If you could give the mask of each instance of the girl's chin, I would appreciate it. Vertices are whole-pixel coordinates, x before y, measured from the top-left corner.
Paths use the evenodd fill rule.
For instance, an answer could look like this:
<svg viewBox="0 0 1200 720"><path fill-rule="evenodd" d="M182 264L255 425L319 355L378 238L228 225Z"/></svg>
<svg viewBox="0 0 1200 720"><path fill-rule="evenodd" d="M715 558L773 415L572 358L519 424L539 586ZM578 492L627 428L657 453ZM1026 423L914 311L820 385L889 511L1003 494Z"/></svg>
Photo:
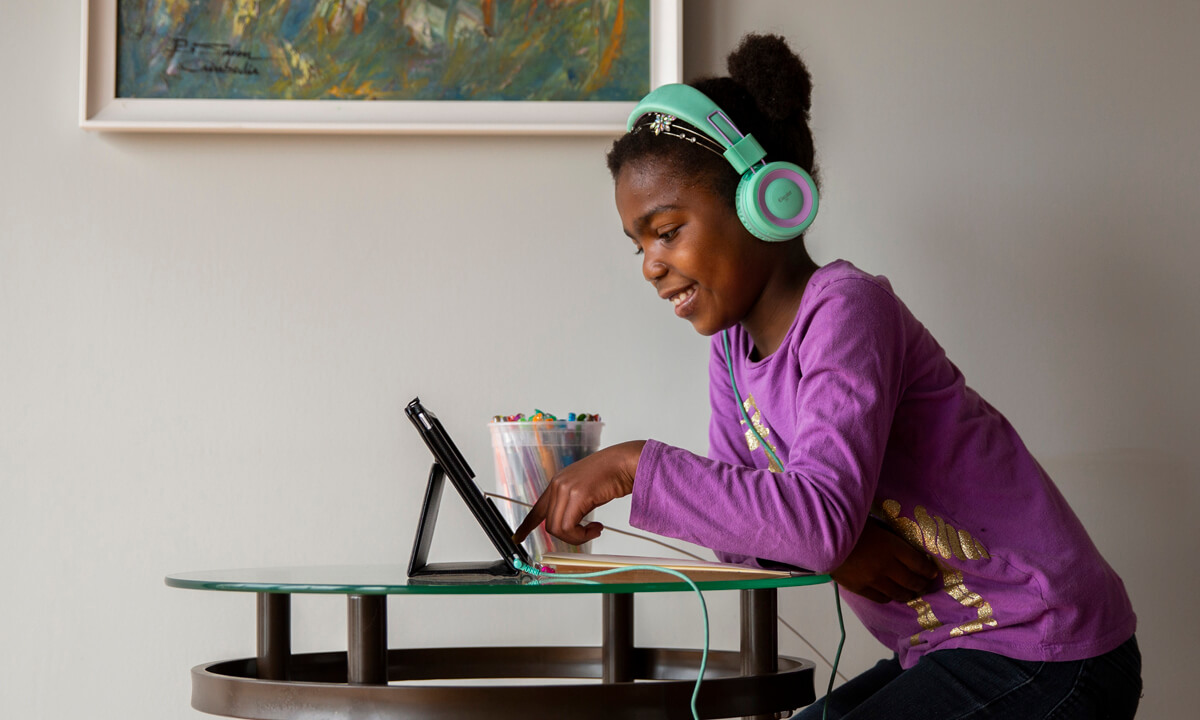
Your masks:
<svg viewBox="0 0 1200 720"><path fill-rule="evenodd" d="M706 322L704 318L694 316L688 319L697 333L703 336L708 337L712 336L720 332L723 328L718 325L714 324L710 321Z"/></svg>
<svg viewBox="0 0 1200 720"><path fill-rule="evenodd" d="M697 333L706 337L710 337L732 328L739 324L736 322L731 322L723 321L719 318L707 317L696 315L688 319Z"/></svg>

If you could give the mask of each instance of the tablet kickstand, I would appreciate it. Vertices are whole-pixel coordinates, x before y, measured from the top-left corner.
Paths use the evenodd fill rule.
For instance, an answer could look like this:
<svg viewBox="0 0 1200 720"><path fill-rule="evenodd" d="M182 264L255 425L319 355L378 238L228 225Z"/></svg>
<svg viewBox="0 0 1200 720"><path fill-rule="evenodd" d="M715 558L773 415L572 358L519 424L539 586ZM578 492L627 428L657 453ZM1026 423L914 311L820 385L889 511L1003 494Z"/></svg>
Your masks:
<svg viewBox="0 0 1200 720"><path fill-rule="evenodd" d="M435 462L431 469L425 494L409 565L408 573L409 577L464 575L513 576L520 574L507 559L503 558L492 562L450 562L428 563L427 561L436 525L446 478L445 471L439 463Z"/></svg>

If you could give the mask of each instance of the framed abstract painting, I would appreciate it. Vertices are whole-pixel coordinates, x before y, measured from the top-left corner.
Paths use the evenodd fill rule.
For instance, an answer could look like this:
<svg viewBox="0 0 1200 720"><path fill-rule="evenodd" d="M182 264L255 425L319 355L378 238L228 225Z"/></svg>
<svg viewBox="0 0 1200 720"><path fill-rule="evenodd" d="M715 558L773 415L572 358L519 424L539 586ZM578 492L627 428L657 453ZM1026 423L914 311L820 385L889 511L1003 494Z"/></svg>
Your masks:
<svg viewBox="0 0 1200 720"><path fill-rule="evenodd" d="M656 86L681 80L682 0L82 0L80 126L89 130L151 131L395 133L620 133L636 101Z"/></svg>

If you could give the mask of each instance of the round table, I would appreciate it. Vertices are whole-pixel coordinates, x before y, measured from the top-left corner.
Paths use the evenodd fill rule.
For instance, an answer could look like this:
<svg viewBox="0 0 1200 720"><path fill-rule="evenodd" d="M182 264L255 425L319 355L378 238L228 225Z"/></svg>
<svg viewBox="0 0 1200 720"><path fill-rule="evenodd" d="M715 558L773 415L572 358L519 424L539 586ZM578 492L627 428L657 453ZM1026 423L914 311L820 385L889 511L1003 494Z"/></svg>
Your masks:
<svg viewBox="0 0 1200 720"><path fill-rule="evenodd" d="M691 592L681 581L622 582L619 575L596 582L467 576L436 580L408 577L406 566L326 566L244 569L180 573L166 577L167 586L187 589L257 593L257 657L202 664L192 669L192 707L205 713L262 720L296 720L312 718L404 718L438 720L485 717L497 720L570 717L574 720L612 720L616 718L691 719L689 704L700 662L700 650L635 647L633 627L634 595L649 592ZM547 594L602 594L602 641L599 647L477 647L389 649L387 645L387 596L438 595L543 595ZM741 592L741 651L711 651L697 706L702 717L779 717L814 700L812 661L777 654L777 588L828 583L826 574L764 579L698 582L700 590ZM340 594L348 597L348 652L291 653L291 596L297 594ZM472 678L591 678L591 683L539 685L423 685L403 682Z"/></svg>

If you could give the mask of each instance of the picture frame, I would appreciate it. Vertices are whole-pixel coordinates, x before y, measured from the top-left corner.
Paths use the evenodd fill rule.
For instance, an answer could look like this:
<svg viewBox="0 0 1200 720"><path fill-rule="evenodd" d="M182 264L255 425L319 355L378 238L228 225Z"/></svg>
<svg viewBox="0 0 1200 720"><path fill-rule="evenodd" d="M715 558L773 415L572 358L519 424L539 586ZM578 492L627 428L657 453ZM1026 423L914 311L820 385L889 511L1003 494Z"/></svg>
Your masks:
<svg viewBox="0 0 1200 720"><path fill-rule="evenodd" d="M554 134L615 135L624 132L626 120L637 101L477 100L349 100L118 98L117 93L118 37L118 0L82 0L79 126L88 131L154 132L400 134ZM682 0L650 0L650 88L682 80Z"/></svg>

